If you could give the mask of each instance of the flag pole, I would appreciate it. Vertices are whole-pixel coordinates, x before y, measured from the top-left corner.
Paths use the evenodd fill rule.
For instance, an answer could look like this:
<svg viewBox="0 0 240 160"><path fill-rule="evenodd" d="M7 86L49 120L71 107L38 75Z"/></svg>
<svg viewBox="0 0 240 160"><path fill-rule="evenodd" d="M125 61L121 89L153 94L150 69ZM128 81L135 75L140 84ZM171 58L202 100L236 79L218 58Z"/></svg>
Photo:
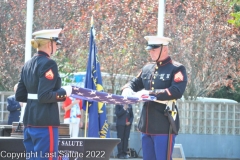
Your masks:
<svg viewBox="0 0 240 160"><path fill-rule="evenodd" d="M26 32L25 47L25 62L27 62L30 58L31 60L31 46L30 42L32 38L32 31L33 21L34 5L34 0L27 0L27 13L26 28Z"/></svg>
<svg viewBox="0 0 240 160"><path fill-rule="evenodd" d="M93 21L93 14L91 17L91 27L92 27L94 22Z"/></svg>
<svg viewBox="0 0 240 160"><path fill-rule="evenodd" d="M158 36L164 36L164 21L165 7L166 0L159 0L158 13L158 28L157 32Z"/></svg>
<svg viewBox="0 0 240 160"><path fill-rule="evenodd" d="M85 123L85 131L84 136L86 139L87 128L87 126L88 122L87 124L88 120L87 122L88 116L88 105L89 107L88 102L87 100L86 110Z"/></svg>
<svg viewBox="0 0 240 160"><path fill-rule="evenodd" d="M87 124L88 120L87 122L88 116L88 110L89 104L87 100L86 106L86 110L85 123L85 130L84 137L86 137L87 130L87 126L88 122ZM93 25L93 16L91 16L91 28Z"/></svg>

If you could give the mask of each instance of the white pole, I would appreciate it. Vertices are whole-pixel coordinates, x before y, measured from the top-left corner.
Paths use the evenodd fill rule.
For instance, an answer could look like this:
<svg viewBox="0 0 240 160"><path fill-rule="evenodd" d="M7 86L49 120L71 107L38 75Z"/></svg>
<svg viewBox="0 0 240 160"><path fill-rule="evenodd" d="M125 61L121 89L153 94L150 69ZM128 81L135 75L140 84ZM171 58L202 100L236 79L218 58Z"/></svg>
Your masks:
<svg viewBox="0 0 240 160"><path fill-rule="evenodd" d="M157 32L158 36L164 36L164 21L165 7L165 0L159 0L158 15L158 34Z"/></svg>
<svg viewBox="0 0 240 160"><path fill-rule="evenodd" d="M27 0L27 11L26 26L26 33L25 48L25 62L29 60L30 58L31 60L31 44L30 42L32 38L32 32L33 16L34 0Z"/></svg>

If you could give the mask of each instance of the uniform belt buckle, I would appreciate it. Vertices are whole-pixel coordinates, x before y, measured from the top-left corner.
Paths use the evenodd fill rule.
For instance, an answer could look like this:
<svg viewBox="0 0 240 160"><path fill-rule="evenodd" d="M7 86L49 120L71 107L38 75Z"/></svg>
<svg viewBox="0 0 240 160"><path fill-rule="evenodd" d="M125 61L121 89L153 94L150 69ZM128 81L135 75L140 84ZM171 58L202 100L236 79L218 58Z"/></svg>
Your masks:
<svg viewBox="0 0 240 160"><path fill-rule="evenodd" d="M38 100L36 99L38 99L38 95L36 94L34 94L28 93L28 99Z"/></svg>

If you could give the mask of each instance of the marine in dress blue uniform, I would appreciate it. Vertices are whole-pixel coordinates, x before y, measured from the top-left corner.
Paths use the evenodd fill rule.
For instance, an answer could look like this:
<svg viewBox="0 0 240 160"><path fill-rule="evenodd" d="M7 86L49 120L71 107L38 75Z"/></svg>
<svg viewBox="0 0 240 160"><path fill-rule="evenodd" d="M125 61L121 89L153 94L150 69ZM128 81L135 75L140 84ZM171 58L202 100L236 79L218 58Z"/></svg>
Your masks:
<svg viewBox="0 0 240 160"><path fill-rule="evenodd" d="M17 101L16 100L15 95L15 94L8 97L7 98L7 109L9 112L8 121L8 125L12 125L13 122L19 122L21 111L21 106L19 102ZM15 93L17 88L17 84L15 84L14 87L14 93Z"/></svg>
<svg viewBox="0 0 240 160"><path fill-rule="evenodd" d="M148 42L147 50L152 58L156 62L149 63L144 66L138 76L133 79L127 84L123 88L123 96L128 96L136 92L141 93L144 95L151 95L156 96L157 100L162 101L177 99L181 98L185 90L187 82L187 76L185 67L181 64L173 60L168 54L168 43L172 40L166 37L150 36L146 36L145 38ZM168 146L168 141L169 137L171 141L170 159L172 159L171 157L176 135L172 133L168 137L170 124L167 116L164 115L164 111L166 107L166 104L151 101L144 103L141 114L140 119L138 126L139 131L142 132L142 140L143 160L167 160ZM179 131L179 115L177 114L174 123Z"/></svg>
<svg viewBox="0 0 240 160"><path fill-rule="evenodd" d="M60 33L62 29L54 29L50 30L43 30L33 33L34 38L31 42L33 47L37 48L37 52L30 60L26 62L22 69L22 70L16 93L16 100L20 102L26 102L27 104L25 110L23 121L24 127L24 143L27 153L31 156L30 159L33 160L57 160L58 152L58 126L60 125L58 103L66 99L67 93L65 89L61 88L61 79L58 72L58 67L55 61L50 58L50 55L56 52L56 45L62 44L61 43L58 38L58 34Z"/></svg>
<svg viewBox="0 0 240 160"><path fill-rule="evenodd" d="M7 110L9 111L8 124L8 125L12 125L13 122L19 122L20 117L21 107L20 103L17 100L16 102L15 95L10 95L12 96L7 97Z"/></svg>

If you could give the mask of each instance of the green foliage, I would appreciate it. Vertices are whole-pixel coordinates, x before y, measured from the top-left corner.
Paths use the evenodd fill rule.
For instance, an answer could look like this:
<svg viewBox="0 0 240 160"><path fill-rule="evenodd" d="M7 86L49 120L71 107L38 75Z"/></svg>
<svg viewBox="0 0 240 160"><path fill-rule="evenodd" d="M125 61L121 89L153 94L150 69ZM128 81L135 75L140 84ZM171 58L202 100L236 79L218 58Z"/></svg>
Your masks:
<svg viewBox="0 0 240 160"><path fill-rule="evenodd" d="M225 0L226 2L230 2L230 6L234 6L236 4L240 3L240 0Z"/></svg>
<svg viewBox="0 0 240 160"><path fill-rule="evenodd" d="M61 74L60 74L62 81L62 86L68 85L76 81L74 79L74 74L72 73L63 73Z"/></svg>
<svg viewBox="0 0 240 160"><path fill-rule="evenodd" d="M235 83L234 90L228 87L222 87L212 94L208 96L210 97L217 98L223 98L235 100L235 101L240 102L240 83L236 84Z"/></svg>
<svg viewBox="0 0 240 160"><path fill-rule="evenodd" d="M82 71L85 71L85 67L84 69L79 68L75 68L73 64L72 64L70 59L67 57L61 55L63 54L62 50L59 49L55 54L55 55L52 56L53 59L55 59L58 65L60 76L62 79L62 85L68 85L74 82L75 82L74 79L74 73ZM81 59L80 57L78 60ZM75 62L78 63L78 61ZM63 58L58 58L61 57Z"/></svg>
<svg viewBox="0 0 240 160"><path fill-rule="evenodd" d="M239 7L240 3L240 0L226 0L224 1L229 2L231 8L232 6L233 10L233 11L230 15L234 18L229 20L228 19L228 23L229 23L237 27L240 27L240 11L239 13L240 9L240 5Z"/></svg>
<svg viewBox="0 0 240 160"><path fill-rule="evenodd" d="M240 27L240 12L237 12L229 14L235 19L228 20L228 23L232 24L237 27Z"/></svg>
<svg viewBox="0 0 240 160"><path fill-rule="evenodd" d="M234 7L234 12L239 12L240 10L240 5L235 4Z"/></svg>

